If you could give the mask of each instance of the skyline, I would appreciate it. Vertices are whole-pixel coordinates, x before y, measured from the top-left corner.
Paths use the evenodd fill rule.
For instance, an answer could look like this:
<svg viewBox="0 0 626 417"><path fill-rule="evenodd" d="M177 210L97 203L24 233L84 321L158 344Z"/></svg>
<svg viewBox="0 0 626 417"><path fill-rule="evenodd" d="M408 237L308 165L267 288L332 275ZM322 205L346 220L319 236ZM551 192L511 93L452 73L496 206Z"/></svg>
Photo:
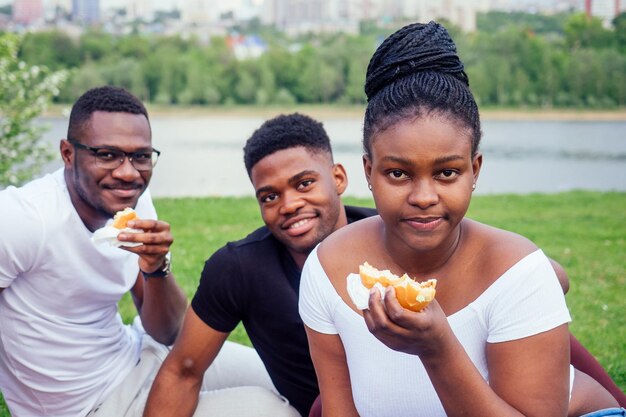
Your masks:
<svg viewBox="0 0 626 417"><path fill-rule="evenodd" d="M154 9L161 10L171 10L185 0L154 0L151 2ZM127 4L127 0L99 0L101 9L122 8ZM221 8L231 7L240 7L246 0L214 0L217 5ZM14 0L0 0L0 6L5 6L13 4ZM44 7L45 6L50 3L58 3L58 0L43 0ZM252 3L262 3L263 0L251 0ZM67 0L68 3L71 3L71 0Z"/></svg>
<svg viewBox="0 0 626 417"><path fill-rule="evenodd" d="M559 2L559 0L489 0L491 3L498 4L499 6L510 7L517 5L518 7L523 5L530 6L536 5L549 6ZM246 2L250 5L257 6L263 4L265 0L211 0L222 10L246 8ZM186 0L153 0L150 2L155 10L171 10L177 7ZM122 8L126 6L127 0L99 0L101 9ZM44 8L47 4L63 2L71 3L71 0L43 0ZM4 6L12 4L15 0L0 0L0 6ZM583 0L577 0L582 4Z"/></svg>

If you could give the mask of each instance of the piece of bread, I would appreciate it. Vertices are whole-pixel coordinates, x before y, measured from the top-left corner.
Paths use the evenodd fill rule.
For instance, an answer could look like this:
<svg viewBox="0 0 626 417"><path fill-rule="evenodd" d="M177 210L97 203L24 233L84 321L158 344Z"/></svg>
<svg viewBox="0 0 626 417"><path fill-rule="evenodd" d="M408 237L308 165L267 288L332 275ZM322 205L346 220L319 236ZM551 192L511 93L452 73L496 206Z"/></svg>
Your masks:
<svg viewBox="0 0 626 417"><path fill-rule="evenodd" d="M387 270L379 270L366 262L359 266L359 274L363 285L369 289L373 287L376 283L380 283L384 288L390 285L395 288L397 300L404 308L417 312L423 309L434 299L436 292L436 279L430 279L424 282L419 283L412 279L406 274L400 277Z"/></svg>
<svg viewBox="0 0 626 417"><path fill-rule="evenodd" d="M123 229L127 227L128 221L133 220L138 218L136 213L134 209L128 207L123 210L116 213L113 220L112 226L119 229Z"/></svg>

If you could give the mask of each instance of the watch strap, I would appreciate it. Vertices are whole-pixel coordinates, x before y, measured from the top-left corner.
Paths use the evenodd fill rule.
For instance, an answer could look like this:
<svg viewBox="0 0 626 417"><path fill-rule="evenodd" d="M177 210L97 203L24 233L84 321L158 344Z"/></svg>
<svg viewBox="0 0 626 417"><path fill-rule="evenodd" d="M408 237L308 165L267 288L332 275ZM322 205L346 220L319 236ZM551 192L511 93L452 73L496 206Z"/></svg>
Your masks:
<svg viewBox="0 0 626 417"><path fill-rule="evenodd" d="M163 264L155 271L149 273L144 271L140 269L141 272L144 278L166 278L171 271L171 254L172 253L168 252L165 257Z"/></svg>

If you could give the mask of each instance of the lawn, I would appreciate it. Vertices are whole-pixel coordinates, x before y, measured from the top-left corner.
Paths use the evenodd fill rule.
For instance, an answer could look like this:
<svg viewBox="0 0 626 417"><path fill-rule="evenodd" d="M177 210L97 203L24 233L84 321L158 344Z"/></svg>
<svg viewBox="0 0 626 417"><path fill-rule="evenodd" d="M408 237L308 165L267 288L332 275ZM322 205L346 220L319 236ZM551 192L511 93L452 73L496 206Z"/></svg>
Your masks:
<svg viewBox="0 0 626 417"><path fill-rule="evenodd" d="M568 192L557 194L475 196L467 217L522 234L537 243L546 253L564 266L569 275L570 287L567 300L573 319L570 330L600 361L622 390L626 390L626 320L624 299L626 284L626 193ZM181 199L159 199L155 202L161 219L170 222L175 239L173 249L173 271L189 297L194 293L205 259L225 242L243 237L262 223L254 198L185 198ZM130 297L125 297L119 304L124 321L130 321L135 314ZM242 343L249 343L244 330L240 327L229 338ZM372 206L372 200L346 199L349 204ZM10 416L5 405L0 401L0 417Z"/></svg>

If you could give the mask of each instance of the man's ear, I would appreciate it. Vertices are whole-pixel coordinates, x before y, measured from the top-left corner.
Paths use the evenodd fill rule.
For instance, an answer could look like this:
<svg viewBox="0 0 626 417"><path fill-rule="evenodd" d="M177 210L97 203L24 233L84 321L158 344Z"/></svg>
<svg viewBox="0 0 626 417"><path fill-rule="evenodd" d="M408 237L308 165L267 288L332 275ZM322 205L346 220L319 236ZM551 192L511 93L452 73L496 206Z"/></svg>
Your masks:
<svg viewBox="0 0 626 417"><path fill-rule="evenodd" d="M66 168L72 166L73 160L75 156L75 149L73 145L66 139L61 139L59 146L61 157L63 161Z"/></svg>
<svg viewBox="0 0 626 417"><path fill-rule="evenodd" d="M335 185L336 190L338 195L342 195L345 191L347 187L348 183L348 179L346 171L342 164L338 163L333 165L333 174Z"/></svg>
<svg viewBox="0 0 626 417"><path fill-rule="evenodd" d="M472 163L473 177L474 183L475 185L477 181L479 176L480 170L482 166L483 157L481 153L477 153L474 157Z"/></svg>

